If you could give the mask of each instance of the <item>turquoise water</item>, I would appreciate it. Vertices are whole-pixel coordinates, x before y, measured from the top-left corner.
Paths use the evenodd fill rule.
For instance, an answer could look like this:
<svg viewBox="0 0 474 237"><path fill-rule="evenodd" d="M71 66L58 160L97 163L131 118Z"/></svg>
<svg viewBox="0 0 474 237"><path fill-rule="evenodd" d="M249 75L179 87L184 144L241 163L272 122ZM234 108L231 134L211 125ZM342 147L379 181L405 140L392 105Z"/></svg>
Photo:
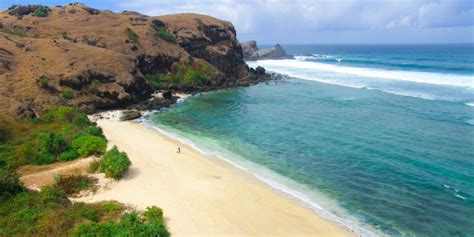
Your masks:
<svg viewBox="0 0 474 237"><path fill-rule="evenodd" d="M265 65L267 69L292 76L285 80L243 88L215 91L188 98L172 108L145 116L148 123L185 138L204 151L213 151L221 156L244 166L256 166L250 170L265 178L283 182L287 179L286 188L298 190L311 199L306 201L320 206L333 215L329 217L341 220L350 220L347 225L363 227L374 233L401 236L474 236L474 120L472 67L465 67L461 73L455 71L473 57L467 54L461 64L446 61L447 68L436 70L400 70L403 66L392 67L363 65L350 63L324 62L314 58L283 61L256 61L250 66ZM300 51L336 57L326 52L320 52L313 46L301 46ZM332 54L355 56L345 48ZM383 50L377 57L383 58L393 54ZM410 76L425 76L425 82ZM382 76L395 72L391 79ZM359 54L365 49L351 49ZM438 54L442 54L449 51L440 49ZM396 93L386 88L397 88ZM376 45L372 51L381 50ZM357 82L364 85L354 86ZM417 56L410 55L411 60Z"/></svg>

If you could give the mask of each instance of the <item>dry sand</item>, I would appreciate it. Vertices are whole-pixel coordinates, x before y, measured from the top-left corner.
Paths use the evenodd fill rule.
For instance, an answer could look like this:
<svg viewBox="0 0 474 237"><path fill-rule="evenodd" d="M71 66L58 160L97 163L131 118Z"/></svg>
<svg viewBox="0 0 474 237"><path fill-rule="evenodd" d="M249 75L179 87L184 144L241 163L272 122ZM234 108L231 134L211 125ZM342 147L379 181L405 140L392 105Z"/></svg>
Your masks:
<svg viewBox="0 0 474 237"><path fill-rule="evenodd" d="M353 233L339 226L334 222L324 219L296 200L280 192L273 189L261 182L253 176L232 166L224 161L210 157L205 157L190 147L176 140L149 129L135 122L118 122L103 120L99 120L98 124L102 127L111 144L118 146L120 150L126 151L132 162L129 172L121 181L115 183L111 188L100 191L94 195L81 200L90 202L105 200L115 200L133 205L141 209L154 205L161 207L164 211L165 218L170 231L173 236L250 236L353 236ZM181 153L177 153L177 147L181 147Z"/></svg>

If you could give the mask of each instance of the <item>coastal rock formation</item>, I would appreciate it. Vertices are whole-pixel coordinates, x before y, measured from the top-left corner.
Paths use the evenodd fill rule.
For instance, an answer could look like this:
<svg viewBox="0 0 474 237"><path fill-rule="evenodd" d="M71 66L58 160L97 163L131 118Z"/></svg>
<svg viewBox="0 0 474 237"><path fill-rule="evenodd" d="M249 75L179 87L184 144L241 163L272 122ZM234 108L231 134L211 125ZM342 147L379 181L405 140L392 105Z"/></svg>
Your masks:
<svg viewBox="0 0 474 237"><path fill-rule="evenodd" d="M203 15L193 14L179 14L151 17L134 12L127 11L116 13L106 10L97 10L78 3L47 7L37 5L23 6L13 6L0 14L0 112L25 116L37 113L50 105L72 105L81 107L90 113L103 109L122 108L148 100L156 89L193 92L238 85L247 85L268 79L268 75L260 75L249 69L243 60L242 48L236 38L236 31L231 23ZM186 85L173 85L180 77L186 77ZM194 75L205 68L205 76Z"/></svg>
<svg viewBox="0 0 474 237"><path fill-rule="evenodd" d="M245 41L247 42L242 42L241 45L243 53L244 59L247 60L253 60L251 61L257 60L259 59L258 50L257 44L256 41Z"/></svg>
<svg viewBox="0 0 474 237"><path fill-rule="evenodd" d="M293 58L293 56L287 54L280 44L276 44L276 45L270 48L266 48L260 49L257 46L257 45L256 41L247 41L241 43L242 50L243 52L244 60L248 60L253 61L253 60L272 59L286 59Z"/></svg>

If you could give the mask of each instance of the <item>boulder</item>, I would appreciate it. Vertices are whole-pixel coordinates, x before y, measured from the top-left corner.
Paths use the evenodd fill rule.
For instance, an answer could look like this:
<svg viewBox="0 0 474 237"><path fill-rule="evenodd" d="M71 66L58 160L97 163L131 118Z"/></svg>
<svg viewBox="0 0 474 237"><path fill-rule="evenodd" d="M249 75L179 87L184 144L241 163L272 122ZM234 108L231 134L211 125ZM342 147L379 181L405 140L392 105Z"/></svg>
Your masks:
<svg viewBox="0 0 474 237"><path fill-rule="evenodd" d="M166 91L162 93L163 98L167 99L169 99L167 100L172 99L173 96L171 91Z"/></svg>
<svg viewBox="0 0 474 237"><path fill-rule="evenodd" d="M126 111L122 111L122 113L120 117L119 118L120 121L126 121L136 119L141 117L141 113L139 111L135 110L124 110Z"/></svg>

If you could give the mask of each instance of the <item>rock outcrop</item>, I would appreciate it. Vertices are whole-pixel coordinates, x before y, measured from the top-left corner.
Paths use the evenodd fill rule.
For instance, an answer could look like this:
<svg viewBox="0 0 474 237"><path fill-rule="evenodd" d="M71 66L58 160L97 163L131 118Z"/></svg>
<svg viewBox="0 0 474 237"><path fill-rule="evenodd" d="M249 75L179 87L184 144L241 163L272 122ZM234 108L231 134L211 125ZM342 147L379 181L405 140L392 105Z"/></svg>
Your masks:
<svg viewBox="0 0 474 237"><path fill-rule="evenodd" d="M268 79L267 75L258 75L245 64L241 48L233 25L229 22L198 14L179 14L151 17L134 12L115 13L110 11L93 9L82 4L77 3L61 6L40 7L36 5L24 6L13 6L0 14L0 113L20 114L25 117L37 113L50 105L58 104L79 106L91 113L101 109L122 108L148 100L155 89L151 84L150 75L168 75L187 68L205 67L210 76L199 83L190 82L188 86L164 88L173 90L200 91L238 85L247 85Z"/></svg>
<svg viewBox="0 0 474 237"><path fill-rule="evenodd" d="M259 58L258 49L256 41L245 41L247 42L242 42L241 45L243 53L243 55L245 60L252 60L250 61L258 60Z"/></svg>
<svg viewBox="0 0 474 237"><path fill-rule="evenodd" d="M251 60L249 61L268 59L290 59L294 57L292 56L287 54L280 44L276 44L276 45L270 48L266 48L260 49L257 46L257 45L256 41L245 41L247 42L242 42L241 45L243 53L244 60Z"/></svg>

